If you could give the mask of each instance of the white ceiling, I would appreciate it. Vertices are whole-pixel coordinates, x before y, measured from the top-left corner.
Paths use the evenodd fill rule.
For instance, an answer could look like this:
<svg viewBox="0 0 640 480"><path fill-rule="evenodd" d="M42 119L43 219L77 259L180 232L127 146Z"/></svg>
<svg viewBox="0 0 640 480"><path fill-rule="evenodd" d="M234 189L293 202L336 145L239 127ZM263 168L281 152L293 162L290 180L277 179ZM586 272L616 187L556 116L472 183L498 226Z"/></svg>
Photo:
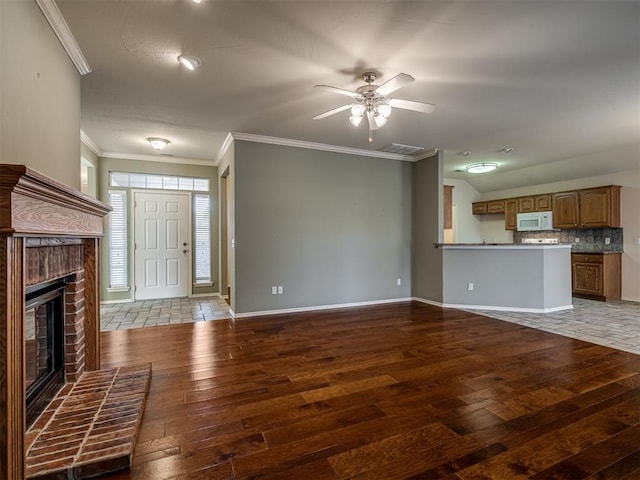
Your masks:
<svg viewBox="0 0 640 480"><path fill-rule="evenodd" d="M445 176L468 179L480 192L639 168L640 100L640 1L580 1L507 0L455 2L385 0L297 1L192 0L104 1L56 0L93 72L82 77L82 128L104 152L155 154L145 138L156 135L172 140L166 151L176 157L214 161L228 132L240 132L365 149L378 149L392 142L445 150ZM403 71L417 79L392 97L434 103L439 108L431 115L395 109L386 126L376 132L373 146L367 142L366 121L358 128L350 127L347 111L316 122L312 116L348 102L349 98L312 88L314 84L327 84L350 90L364 83L358 76L368 69L380 73L379 84ZM475 176L454 172L467 163L496 160L500 165L498 173ZM200 56L204 66L193 72L185 70L175 59L180 54ZM577 157L595 159L575 168L549 168L548 164ZM611 158L607 153L615 148L628 153ZM514 149L508 156L498 151L505 146ZM469 150L467 159L458 153Z"/></svg>

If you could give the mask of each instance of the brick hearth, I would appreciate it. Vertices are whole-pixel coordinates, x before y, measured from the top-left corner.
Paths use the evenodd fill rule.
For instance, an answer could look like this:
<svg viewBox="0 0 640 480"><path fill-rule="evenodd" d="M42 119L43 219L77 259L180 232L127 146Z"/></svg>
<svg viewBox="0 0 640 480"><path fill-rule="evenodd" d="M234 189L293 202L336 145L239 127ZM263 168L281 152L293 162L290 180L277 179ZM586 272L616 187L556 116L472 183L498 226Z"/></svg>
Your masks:
<svg viewBox="0 0 640 480"><path fill-rule="evenodd" d="M135 443L135 439L143 411L151 374L150 364L133 367L124 367L108 370L85 372L77 383L66 385L26 433L26 477L30 479L80 479L120 470L129 466Z"/></svg>

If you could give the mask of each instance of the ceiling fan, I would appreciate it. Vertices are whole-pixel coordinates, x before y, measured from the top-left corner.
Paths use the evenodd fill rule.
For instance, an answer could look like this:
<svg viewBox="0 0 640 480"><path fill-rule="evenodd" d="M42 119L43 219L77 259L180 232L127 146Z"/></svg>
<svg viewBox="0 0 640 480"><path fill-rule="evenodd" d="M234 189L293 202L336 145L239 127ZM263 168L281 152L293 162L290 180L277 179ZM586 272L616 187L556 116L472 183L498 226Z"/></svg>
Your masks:
<svg viewBox="0 0 640 480"><path fill-rule="evenodd" d="M347 90L326 85L315 85L314 87L353 98L353 102L314 116L313 120L319 120L346 110L351 109L350 123L357 127L366 115L369 131L369 142L373 144L373 131L385 125L393 107L397 108L415 111L423 113L432 113L437 106L428 103L390 98L387 97L395 91L409 84L415 80L410 74L400 73L381 85L373 84L377 77L376 72L364 72L361 77L368 84L359 87L354 91Z"/></svg>

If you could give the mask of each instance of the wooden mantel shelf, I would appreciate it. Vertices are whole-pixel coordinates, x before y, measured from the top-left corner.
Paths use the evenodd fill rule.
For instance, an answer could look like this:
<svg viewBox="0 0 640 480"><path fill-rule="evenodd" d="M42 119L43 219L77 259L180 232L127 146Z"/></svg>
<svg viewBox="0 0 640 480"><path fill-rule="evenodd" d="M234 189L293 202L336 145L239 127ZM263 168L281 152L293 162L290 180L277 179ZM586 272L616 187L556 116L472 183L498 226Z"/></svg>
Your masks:
<svg viewBox="0 0 640 480"><path fill-rule="evenodd" d="M103 232L103 217L110 211L111 207L23 165L0 164L0 234L51 236L100 237Z"/></svg>
<svg viewBox="0 0 640 480"><path fill-rule="evenodd" d="M32 270L36 271L39 282L55 277L74 278L73 282L82 282L83 286L77 289L84 294L78 300L73 292L65 302L74 308L65 308L65 323L68 315L78 324L84 346L79 347L84 356L83 368L87 371L96 370L100 368L99 243L103 233L104 216L112 209L106 205L23 165L0 164L0 480L25 480L25 460L24 439L26 423L25 407L24 350L25 287ZM79 253L74 261L58 262L59 258L70 259L69 250ZM33 269L34 263L45 267Z"/></svg>

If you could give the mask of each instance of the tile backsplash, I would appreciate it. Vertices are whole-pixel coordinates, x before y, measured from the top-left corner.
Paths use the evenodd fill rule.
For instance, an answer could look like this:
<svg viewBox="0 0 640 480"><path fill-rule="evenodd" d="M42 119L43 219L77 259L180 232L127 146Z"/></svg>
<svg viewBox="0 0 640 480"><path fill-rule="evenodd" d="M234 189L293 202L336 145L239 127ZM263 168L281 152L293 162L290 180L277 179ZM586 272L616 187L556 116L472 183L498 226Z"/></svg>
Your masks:
<svg viewBox="0 0 640 480"><path fill-rule="evenodd" d="M594 228L592 229L569 229L546 231L522 232L514 231L513 238L514 243L521 243L523 239L532 238L536 239L545 238L557 238L559 243L568 243L572 244L572 251L585 253L588 252L623 252L623 228ZM606 238L610 238L610 244L605 243ZM579 238L578 242L574 241Z"/></svg>

